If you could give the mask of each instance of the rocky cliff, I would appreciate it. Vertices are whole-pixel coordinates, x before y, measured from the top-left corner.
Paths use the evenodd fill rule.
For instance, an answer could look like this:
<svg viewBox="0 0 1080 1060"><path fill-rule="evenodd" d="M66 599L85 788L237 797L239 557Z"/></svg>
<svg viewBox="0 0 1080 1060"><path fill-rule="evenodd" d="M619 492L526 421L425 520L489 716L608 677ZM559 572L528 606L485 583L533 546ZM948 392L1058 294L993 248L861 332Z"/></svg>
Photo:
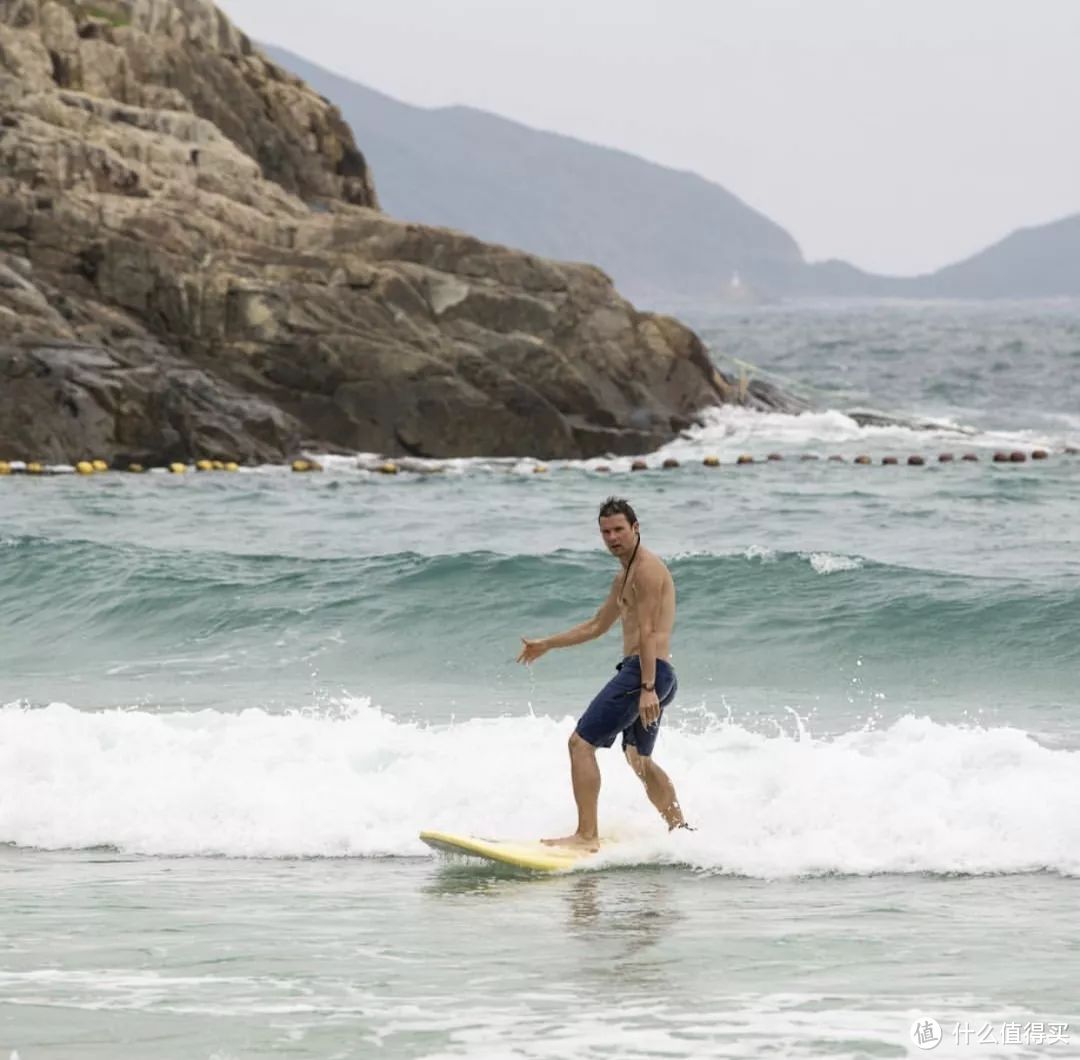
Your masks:
<svg viewBox="0 0 1080 1060"><path fill-rule="evenodd" d="M795 241L786 231L720 186L691 173L674 170L619 151L529 127L491 113L460 106L429 109L406 104L325 70L283 49L266 46L267 55L338 105L379 176L383 207L395 215L426 224L447 225L539 255L597 263L624 290L645 299L691 298L708 302L721 297L736 272L751 287L783 292L806 265Z"/></svg>
<svg viewBox="0 0 1080 1060"><path fill-rule="evenodd" d="M686 426L703 406L725 400L772 403L766 390L740 391L714 371L697 337L671 318L637 312L595 267L555 263L481 242L458 232L396 221L379 211L372 174L337 109L266 58L206 0L0 0L0 457L62 461L90 455L148 463L195 457L274 461L304 447L425 455L520 454L561 457L648 450Z"/></svg>

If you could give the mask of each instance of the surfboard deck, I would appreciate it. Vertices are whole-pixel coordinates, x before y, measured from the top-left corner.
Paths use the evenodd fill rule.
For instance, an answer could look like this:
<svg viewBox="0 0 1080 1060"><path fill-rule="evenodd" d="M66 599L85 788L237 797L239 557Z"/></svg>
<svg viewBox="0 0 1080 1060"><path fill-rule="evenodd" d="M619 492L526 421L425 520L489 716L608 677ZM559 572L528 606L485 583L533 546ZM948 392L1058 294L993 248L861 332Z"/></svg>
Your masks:
<svg viewBox="0 0 1080 1060"><path fill-rule="evenodd" d="M546 845L539 842L490 840L471 836L427 830L421 832L419 838L433 849L447 853L472 856L529 870L544 872L555 872L568 870L584 859L592 856L593 852Z"/></svg>

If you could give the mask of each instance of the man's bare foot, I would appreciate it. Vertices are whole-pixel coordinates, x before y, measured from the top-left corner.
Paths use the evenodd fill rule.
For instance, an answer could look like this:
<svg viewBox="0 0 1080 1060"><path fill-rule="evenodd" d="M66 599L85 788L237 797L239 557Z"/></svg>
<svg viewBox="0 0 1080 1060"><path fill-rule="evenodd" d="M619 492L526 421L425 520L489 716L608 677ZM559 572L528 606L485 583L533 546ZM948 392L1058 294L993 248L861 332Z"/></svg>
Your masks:
<svg viewBox="0 0 1080 1060"><path fill-rule="evenodd" d="M540 841L545 845L587 850L594 853L600 849L600 843L597 837L587 838L576 833L570 836L559 838L547 838Z"/></svg>

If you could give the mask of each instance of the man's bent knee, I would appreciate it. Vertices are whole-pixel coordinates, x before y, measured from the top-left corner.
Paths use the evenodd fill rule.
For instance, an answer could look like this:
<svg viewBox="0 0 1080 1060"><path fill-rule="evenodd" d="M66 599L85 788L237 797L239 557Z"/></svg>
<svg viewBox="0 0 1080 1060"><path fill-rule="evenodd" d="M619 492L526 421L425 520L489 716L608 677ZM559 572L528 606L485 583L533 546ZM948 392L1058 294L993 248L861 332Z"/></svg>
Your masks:
<svg viewBox="0 0 1080 1060"><path fill-rule="evenodd" d="M572 756L586 754L595 754L595 747L587 741L575 730L571 735L568 742L569 751Z"/></svg>

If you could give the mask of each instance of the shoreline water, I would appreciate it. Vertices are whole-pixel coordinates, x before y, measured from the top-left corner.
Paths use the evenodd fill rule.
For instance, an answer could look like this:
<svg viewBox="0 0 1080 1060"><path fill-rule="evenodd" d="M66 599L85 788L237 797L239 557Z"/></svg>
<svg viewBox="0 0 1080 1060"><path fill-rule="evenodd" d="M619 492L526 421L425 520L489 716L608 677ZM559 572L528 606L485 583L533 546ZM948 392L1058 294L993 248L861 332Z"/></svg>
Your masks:
<svg viewBox="0 0 1080 1060"><path fill-rule="evenodd" d="M512 1050L533 1058L621 1056L910 1056L912 1024L929 1015L948 1036L934 1055L966 1056L949 1038L964 1025L992 1024L999 1044L979 1055L1021 1057L1031 1051L1002 1043L1005 1022L1076 1024L1080 1017L1068 984L1077 958L1067 947L1072 884L1052 877L960 878L907 877L831 878L778 883L698 876L667 869L527 879L416 860L256 862L116 858L113 854L5 856L4 909L22 909L20 934L32 942L8 958L0 978L4 1024L16 1013L21 1037L6 1037L24 1060L152 1054L160 1058L262 1056L284 1051L291 1056L389 1057L492 1056ZM114 910L118 927L106 937L87 929L103 908Z"/></svg>

